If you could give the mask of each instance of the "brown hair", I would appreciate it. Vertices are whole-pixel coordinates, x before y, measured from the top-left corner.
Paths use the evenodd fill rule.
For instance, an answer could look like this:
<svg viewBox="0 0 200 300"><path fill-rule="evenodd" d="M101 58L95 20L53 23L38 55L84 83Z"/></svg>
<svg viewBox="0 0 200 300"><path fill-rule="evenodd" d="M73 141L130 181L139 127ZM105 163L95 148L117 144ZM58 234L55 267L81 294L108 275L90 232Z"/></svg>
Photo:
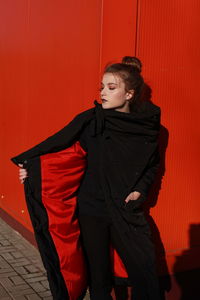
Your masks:
<svg viewBox="0 0 200 300"><path fill-rule="evenodd" d="M130 110L133 111L137 111L139 108L141 101L141 96L143 92L145 84L143 78L140 73L141 73L142 65L141 61L136 57L126 56L124 56L121 63L116 63L108 65L107 64L104 70L104 73L112 73L118 75L124 81L125 85L125 91L127 92L130 90L134 90L134 94L132 98L129 100Z"/></svg>

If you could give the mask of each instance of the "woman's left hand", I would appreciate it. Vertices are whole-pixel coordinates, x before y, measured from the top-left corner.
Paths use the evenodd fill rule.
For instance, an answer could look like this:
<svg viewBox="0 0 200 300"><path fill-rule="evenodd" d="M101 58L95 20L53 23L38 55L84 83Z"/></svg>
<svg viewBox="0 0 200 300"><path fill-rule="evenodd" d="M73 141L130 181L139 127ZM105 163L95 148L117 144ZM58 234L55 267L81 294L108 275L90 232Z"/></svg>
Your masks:
<svg viewBox="0 0 200 300"><path fill-rule="evenodd" d="M133 191L135 192L132 192L126 197L125 202L127 203L132 200L136 200L140 197L141 193L137 191Z"/></svg>

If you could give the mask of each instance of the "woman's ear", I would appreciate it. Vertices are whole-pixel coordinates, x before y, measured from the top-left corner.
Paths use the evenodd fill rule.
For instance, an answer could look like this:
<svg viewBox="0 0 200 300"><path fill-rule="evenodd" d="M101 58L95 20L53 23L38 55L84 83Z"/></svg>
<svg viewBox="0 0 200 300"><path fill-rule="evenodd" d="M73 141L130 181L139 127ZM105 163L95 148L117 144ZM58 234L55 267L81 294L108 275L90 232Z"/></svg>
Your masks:
<svg viewBox="0 0 200 300"><path fill-rule="evenodd" d="M128 100L132 98L134 94L134 90L129 90L126 94L126 99Z"/></svg>

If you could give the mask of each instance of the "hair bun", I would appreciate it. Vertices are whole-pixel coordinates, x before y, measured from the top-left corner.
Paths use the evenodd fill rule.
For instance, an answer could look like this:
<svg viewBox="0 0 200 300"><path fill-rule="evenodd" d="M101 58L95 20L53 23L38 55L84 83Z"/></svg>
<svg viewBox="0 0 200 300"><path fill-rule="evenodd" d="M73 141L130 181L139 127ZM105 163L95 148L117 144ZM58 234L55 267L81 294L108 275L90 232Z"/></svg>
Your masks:
<svg viewBox="0 0 200 300"><path fill-rule="evenodd" d="M142 64L140 60L136 57L128 56L124 56L122 60L122 63L125 64L130 65L137 69L140 74L142 69Z"/></svg>

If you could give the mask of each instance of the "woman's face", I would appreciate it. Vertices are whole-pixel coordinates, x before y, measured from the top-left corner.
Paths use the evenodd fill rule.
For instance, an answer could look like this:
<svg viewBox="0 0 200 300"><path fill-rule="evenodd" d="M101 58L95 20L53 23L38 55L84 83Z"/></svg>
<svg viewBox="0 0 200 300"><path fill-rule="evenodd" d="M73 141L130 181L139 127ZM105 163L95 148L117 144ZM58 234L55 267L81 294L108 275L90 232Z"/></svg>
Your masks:
<svg viewBox="0 0 200 300"><path fill-rule="evenodd" d="M126 112L130 112L129 105L129 101L128 101L133 95L134 90L132 90L128 92L125 91L125 84L122 79L118 76L111 73L105 73L103 76L101 84L100 94L102 102L102 105L103 109L114 109L118 111Z"/></svg>

